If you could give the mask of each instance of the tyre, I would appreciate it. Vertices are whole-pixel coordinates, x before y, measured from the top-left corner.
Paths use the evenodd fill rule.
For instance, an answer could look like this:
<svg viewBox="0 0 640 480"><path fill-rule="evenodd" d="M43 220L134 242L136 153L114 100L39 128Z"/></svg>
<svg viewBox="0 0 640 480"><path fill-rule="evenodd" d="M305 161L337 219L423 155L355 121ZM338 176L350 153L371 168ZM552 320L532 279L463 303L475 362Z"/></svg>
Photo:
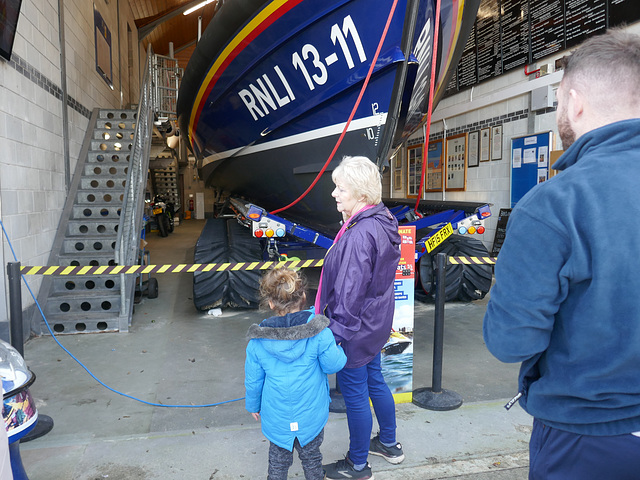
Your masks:
<svg viewBox="0 0 640 480"><path fill-rule="evenodd" d="M194 253L194 263L202 264L226 262L228 258L228 242L225 219L208 219L196 243ZM224 302L228 285L228 272L195 272L193 279L193 299L196 309L203 311L220 305Z"/></svg>
<svg viewBox="0 0 640 480"><path fill-rule="evenodd" d="M261 276L260 271L246 270L231 271L226 270L222 272L195 272L194 277L194 305L199 310L204 311L217 306L226 307L258 308L259 300L259 283ZM231 263L260 261L262 254L261 246L257 240L253 238L249 229L240 224L234 219L209 219L206 224L196 244L195 253L195 263Z"/></svg>
<svg viewBox="0 0 640 480"><path fill-rule="evenodd" d="M156 216L156 220L158 227L159 233L161 237L167 237L168 235L168 222L165 214L163 213L158 216L157 214Z"/></svg>
<svg viewBox="0 0 640 480"><path fill-rule="evenodd" d="M471 301L484 298L491 287L493 271L491 265L461 264L457 265L448 263L445 270L445 301L459 300L464 301ZM466 256L487 257L489 253L480 240L469 236L456 235L454 234L432 252L424 254L421 258L418 267L420 283L425 293L432 298L435 298L435 282L436 278L435 265L435 255L442 252L448 256Z"/></svg>
<svg viewBox="0 0 640 480"><path fill-rule="evenodd" d="M156 278L152 277L151 276L148 280L147 285L147 297L150 299L154 299L158 297L158 282Z"/></svg>
<svg viewBox="0 0 640 480"><path fill-rule="evenodd" d="M168 231L169 233L173 233L175 225L174 224L174 220L173 215L167 216Z"/></svg>

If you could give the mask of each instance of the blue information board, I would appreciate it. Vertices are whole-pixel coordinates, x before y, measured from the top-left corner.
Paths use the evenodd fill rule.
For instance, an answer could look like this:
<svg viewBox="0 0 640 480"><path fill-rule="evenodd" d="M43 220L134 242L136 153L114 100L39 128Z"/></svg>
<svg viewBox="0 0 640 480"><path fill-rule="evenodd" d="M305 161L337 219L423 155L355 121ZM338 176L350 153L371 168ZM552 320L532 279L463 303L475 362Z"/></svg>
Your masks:
<svg viewBox="0 0 640 480"><path fill-rule="evenodd" d="M515 207L516 203L533 187L549 178L549 158L553 143L553 131L549 131L511 139L511 208Z"/></svg>

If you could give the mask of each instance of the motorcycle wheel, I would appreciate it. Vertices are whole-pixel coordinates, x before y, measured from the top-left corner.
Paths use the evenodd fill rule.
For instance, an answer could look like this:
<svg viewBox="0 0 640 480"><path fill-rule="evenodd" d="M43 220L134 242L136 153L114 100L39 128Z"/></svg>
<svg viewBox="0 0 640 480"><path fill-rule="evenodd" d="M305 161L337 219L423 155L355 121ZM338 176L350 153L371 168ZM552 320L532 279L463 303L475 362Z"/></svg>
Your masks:
<svg viewBox="0 0 640 480"><path fill-rule="evenodd" d="M158 225L159 233L161 237L167 237L169 232L168 231L168 220L165 213L155 217Z"/></svg>
<svg viewBox="0 0 640 480"><path fill-rule="evenodd" d="M168 232L171 233L174 231L174 218L172 214L168 214L170 215L167 215L168 225Z"/></svg>

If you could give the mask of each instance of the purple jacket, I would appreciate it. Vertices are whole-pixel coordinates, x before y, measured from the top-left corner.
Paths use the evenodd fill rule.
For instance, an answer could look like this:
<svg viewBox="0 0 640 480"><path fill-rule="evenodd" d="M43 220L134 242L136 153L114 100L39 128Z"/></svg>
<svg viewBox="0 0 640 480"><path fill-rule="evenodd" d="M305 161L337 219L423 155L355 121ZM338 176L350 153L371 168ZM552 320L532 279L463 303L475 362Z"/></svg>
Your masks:
<svg viewBox="0 0 640 480"><path fill-rule="evenodd" d="M329 327L347 355L346 368L357 368L367 364L379 352L390 336L394 312L394 279L400 257L400 240L397 221L384 205L381 203L352 217L349 225L343 235L330 249L325 256L320 293L321 312L331 320Z"/></svg>

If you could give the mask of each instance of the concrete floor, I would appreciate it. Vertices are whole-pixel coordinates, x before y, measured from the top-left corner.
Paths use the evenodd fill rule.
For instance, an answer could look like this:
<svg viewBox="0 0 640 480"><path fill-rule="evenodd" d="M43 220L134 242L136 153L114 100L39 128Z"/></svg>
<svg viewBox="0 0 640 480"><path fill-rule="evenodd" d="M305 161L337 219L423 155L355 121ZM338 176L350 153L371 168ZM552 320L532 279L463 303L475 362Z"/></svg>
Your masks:
<svg viewBox="0 0 640 480"><path fill-rule="evenodd" d="M38 378L31 389L40 414L50 416L56 425L48 434L20 445L23 464L30 480L112 480L257 479L266 477L268 443L261 434L260 427L244 409L243 395L245 335L247 328L265 317L262 311L225 309L218 318L196 310L192 302L192 274L158 274L159 296L136 305L129 333L81 334L57 337L100 381L123 394L166 407L152 406L116 393L99 384L49 336L30 339L25 346L25 359ZM442 387L463 396L463 406L451 411L432 411L410 404L398 404L398 438L403 444L407 460L394 467L377 456L370 459L376 479L526 479L531 418L517 406L508 413L502 406L516 391L517 365L503 365L492 357L484 347L481 330L486 300L467 304L453 303L446 305L444 360ZM152 264L193 263L193 248L205 221L184 220L168 238L150 234L148 240ZM414 345L414 388L431 386L433 305L417 304ZM342 458L347 451L348 437L345 414L331 413L322 450L326 463ZM290 478L304 478L298 459L290 470ZM311 285L318 271L308 271ZM199 407L229 401L217 406Z"/></svg>

